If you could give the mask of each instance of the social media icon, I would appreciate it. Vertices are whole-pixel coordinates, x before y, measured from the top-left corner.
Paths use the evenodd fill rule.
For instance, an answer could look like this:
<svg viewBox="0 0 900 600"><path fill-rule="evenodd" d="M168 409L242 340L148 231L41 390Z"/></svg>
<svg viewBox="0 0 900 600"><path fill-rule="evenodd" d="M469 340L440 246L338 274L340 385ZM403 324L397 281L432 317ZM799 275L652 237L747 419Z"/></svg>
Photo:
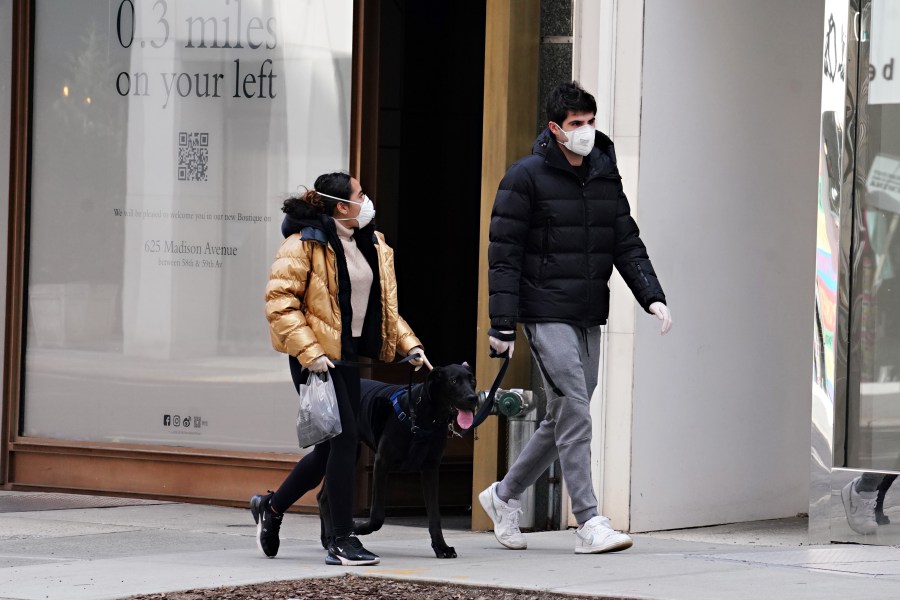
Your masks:
<svg viewBox="0 0 900 600"><path fill-rule="evenodd" d="M167 427L171 425L171 415L166 414L168 415L164 415L163 420L163 422L164 426L168 426Z"/></svg>

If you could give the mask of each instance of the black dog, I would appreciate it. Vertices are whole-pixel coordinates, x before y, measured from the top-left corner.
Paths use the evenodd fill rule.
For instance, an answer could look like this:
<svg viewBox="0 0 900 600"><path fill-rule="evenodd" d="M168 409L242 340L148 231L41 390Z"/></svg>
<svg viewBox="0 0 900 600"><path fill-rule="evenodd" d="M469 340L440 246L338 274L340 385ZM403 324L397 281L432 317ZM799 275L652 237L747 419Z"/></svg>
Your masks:
<svg viewBox="0 0 900 600"><path fill-rule="evenodd" d="M448 429L454 416L459 427L464 430L472 426L477 400L473 371L467 364L434 367L423 383L412 385L412 403L408 386L363 379L360 410L356 421L360 439L375 451L373 495L369 518L365 520L354 519L354 534L365 535L380 529L385 519L384 499L388 472L394 470L420 470L432 547L438 558L457 558L456 550L445 543L442 532L439 504L438 485L439 468L448 438ZM324 485L317 496L322 528L322 545L327 548L331 537L331 520Z"/></svg>

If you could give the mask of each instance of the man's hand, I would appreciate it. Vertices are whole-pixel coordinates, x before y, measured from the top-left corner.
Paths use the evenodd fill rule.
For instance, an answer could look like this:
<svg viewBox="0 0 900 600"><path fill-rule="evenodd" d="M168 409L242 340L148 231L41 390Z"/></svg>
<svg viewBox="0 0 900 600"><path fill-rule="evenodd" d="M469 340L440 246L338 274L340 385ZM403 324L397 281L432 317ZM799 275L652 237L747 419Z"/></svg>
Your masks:
<svg viewBox="0 0 900 600"><path fill-rule="evenodd" d="M667 306L661 302L654 302L649 307L650 312L662 321L661 329L660 331L661 335L665 335L671 328L672 324L672 320L670 312Z"/></svg>
<svg viewBox="0 0 900 600"><path fill-rule="evenodd" d="M490 346L498 356L501 356L508 351L508 358L512 358L514 350L514 341L504 341L490 335L489 340ZM500 334L513 335L515 331L500 331Z"/></svg>
<svg viewBox="0 0 900 600"><path fill-rule="evenodd" d="M421 346L416 346L409 351L408 355L418 355L418 358L414 358L409 361L410 364L417 367L413 370L418 371L424 364L428 369L429 371L433 370L433 367L426 357L424 350Z"/></svg>
<svg viewBox="0 0 900 600"><path fill-rule="evenodd" d="M335 365L329 360L327 356L323 354L312 361L307 368L314 373L322 373L327 371L331 368L335 368Z"/></svg>

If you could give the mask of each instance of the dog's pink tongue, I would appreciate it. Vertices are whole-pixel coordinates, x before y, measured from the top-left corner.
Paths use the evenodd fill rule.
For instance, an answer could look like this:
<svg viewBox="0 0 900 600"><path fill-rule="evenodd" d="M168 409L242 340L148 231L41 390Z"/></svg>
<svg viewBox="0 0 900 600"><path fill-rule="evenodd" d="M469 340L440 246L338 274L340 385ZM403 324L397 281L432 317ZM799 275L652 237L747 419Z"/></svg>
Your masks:
<svg viewBox="0 0 900 600"><path fill-rule="evenodd" d="M474 421L474 416L472 411L459 410L457 416L457 422L459 426L463 429L467 429L471 427Z"/></svg>

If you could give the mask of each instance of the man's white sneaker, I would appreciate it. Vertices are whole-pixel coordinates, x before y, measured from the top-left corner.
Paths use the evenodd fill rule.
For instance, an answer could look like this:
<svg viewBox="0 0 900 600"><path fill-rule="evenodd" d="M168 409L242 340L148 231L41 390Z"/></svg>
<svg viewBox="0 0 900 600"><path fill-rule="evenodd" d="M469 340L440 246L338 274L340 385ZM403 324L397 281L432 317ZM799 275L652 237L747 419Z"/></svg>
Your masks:
<svg viewBox="0 0 900 600"><path fill-rule="evenodd" d="M859 493L856 488L859 478L855 478L842 488L841 496L850 528L858 534L867 535L875 533L878 526L875 515L875 510L877 498L877 491Z"/></svg>
<svg viewBox="0 0 900 600"><path fill-rule="evenodd" d="M494 534L497 540L504 546L511 549L527 549L527 544L525 537L519 529L519 518L521 514L521 503L515 499L511 499L507 502L503 502L496 494L497 482L493 484L479 494L479 500L481 505L494 524Z"/></svg>
<svg viewBox="0 0 900 600"><path fill-rule="evenodd" d="M574 532L576 536L577 542L575 549L575 554L586 554L610 552L627 549L633 545L631 537L624 533L616 531L610 527L608 518L603 516L596 516L586 522Z"/></svg>

